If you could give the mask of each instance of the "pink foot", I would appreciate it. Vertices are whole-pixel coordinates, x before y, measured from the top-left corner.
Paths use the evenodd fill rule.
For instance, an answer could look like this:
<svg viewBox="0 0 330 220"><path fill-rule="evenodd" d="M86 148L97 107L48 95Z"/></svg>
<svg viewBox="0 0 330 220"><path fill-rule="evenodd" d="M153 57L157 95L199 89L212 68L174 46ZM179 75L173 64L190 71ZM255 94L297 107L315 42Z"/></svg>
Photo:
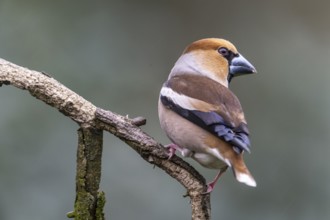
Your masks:
<svg viewBox="0 0 330 220"><path fill-rule="evenodd" d="M177 145L173 143L163 146L168 149L169 153L168 161L169 160L173 157L173 156L177 150L182 151L182 149Z"/></svg>
<svg viewBox="0 0 330 220"><path fill-rule="evenodd" d="M220 170L214 179L214 180L207 184L207 191L203 194L211 193L213 190L217 182L221 176L227 169L229 167L227 167L220 169Z"/></svg>
<svg viewBox="0 0 330 220"><path fill-rule="evenodd" d="M207 184L207 191L202 194L207 194L212 192L216 183L215 182L211 182Z"/></svg>

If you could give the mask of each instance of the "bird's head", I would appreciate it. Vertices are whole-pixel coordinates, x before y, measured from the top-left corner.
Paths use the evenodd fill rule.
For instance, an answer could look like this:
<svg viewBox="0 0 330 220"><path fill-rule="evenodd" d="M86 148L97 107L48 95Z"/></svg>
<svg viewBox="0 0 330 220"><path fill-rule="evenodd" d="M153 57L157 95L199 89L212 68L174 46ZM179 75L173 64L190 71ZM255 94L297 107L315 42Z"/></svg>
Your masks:
<svg viewBox="0 0 330 220"><path fill-rule="evenodd" d="M169 77L176 75L185 74L197 74L205 76L210 78L226 86L227 87L229 83L234 76L256 73L254 66L239 53L234 45L228 41L223 39L211 38L206 39L198 40L189 45L178 60L173 68Z"/></svg>

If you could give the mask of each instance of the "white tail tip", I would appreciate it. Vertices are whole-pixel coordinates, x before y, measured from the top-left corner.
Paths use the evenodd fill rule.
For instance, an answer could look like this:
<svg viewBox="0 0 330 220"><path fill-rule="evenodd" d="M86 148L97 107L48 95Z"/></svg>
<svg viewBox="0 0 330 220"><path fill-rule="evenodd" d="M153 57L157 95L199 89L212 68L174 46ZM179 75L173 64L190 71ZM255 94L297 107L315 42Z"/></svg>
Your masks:
<svg viewBox="0 0 330 220"><path fill-rule="evenodd" d="M257 184L253 177L252 176L245 173L236 173L236 177L237 181L244 183L249 186L254 187L258 186L257 185Z"/></svg>

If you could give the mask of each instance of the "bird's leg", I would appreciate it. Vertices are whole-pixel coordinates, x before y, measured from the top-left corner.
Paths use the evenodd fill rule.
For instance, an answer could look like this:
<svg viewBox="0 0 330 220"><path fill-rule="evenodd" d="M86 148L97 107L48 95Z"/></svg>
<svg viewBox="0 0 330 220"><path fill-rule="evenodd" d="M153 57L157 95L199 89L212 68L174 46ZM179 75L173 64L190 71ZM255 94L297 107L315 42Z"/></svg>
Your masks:
<svg viewBox="0 0 330 220"><path fill-rule="evenodd" d="M224 168L220 169L218 173L214 179L214 180L208 183L207 186L207 192L206 190L205 194L209 193L213 191L215 185L223 173L227 170L228 166L227 166Z"/></svg>
<svg viewBox="0 0 330 220"><path fill-rule="evenodd" d="M177 145L173 143L163 146L167 149L168 149L169 153L169 155L168 159L170 160L173 156L177 150L181 152L183 151L183 149Z"/></svg>
<svg viewBox="0 0 330 220"><path fill-rule="evenodd" d="M173 143L163 146L168 149L169 153L169 158L167 159L171 159L177 150L178 151L179 151L183 157L191 157L194 153L194 152L186 148L183 148Z"/></svg>

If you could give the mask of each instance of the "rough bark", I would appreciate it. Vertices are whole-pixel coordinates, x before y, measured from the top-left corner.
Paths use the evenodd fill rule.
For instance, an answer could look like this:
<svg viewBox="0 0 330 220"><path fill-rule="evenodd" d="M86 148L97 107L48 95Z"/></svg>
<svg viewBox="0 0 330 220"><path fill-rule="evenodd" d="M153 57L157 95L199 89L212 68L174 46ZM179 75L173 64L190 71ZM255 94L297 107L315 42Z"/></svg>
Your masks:
<svg viewBox="0 0 330 220"><path fill-rule="evenodd" d="M104 200L104 197L99 197L99 186L101 178L101 165L102 153L103 135L103 131L98 129L90 128L80 128L78 131L78 140L77 159L76 182L76 195L75 206L73 215L76 220L104 220L103 207L104 206L98 207L99 201L97 200ZM104 202L100 203L104 205Z"/></svg>
<svg viewBox="0 0 330 220"><path fill-rule="evenodd" d="M205 180L195 169L182 159L176 156L169 160L167 153L161 145L137 126L144 125L145 119L141 118L130 119L126 117L98 108L82 97L70 90L47 74L31 70L21 67L0 58L0 86L5 85L11 85L20 89L27 90L31 95L40 100L57 109L62 113L77 123L81 128L78 132L79 139L77 155L77 171L76 186L77 190L75 206L75 210L67 215L76 219L87 219L81 217L80 204L84 204L84 210L94 216L88 219L104 219L103 208L105 201L103 192L99 192L99 185L101 173L102 135L102 130L110 132L125 142L131 147L146 161L162 169L184 186L187 190L187 196L191 198L192 220L205 220L210 219L210 195L202 193L206 191ZM94 152L91 146L97 146L97 150Z"/></svg>

